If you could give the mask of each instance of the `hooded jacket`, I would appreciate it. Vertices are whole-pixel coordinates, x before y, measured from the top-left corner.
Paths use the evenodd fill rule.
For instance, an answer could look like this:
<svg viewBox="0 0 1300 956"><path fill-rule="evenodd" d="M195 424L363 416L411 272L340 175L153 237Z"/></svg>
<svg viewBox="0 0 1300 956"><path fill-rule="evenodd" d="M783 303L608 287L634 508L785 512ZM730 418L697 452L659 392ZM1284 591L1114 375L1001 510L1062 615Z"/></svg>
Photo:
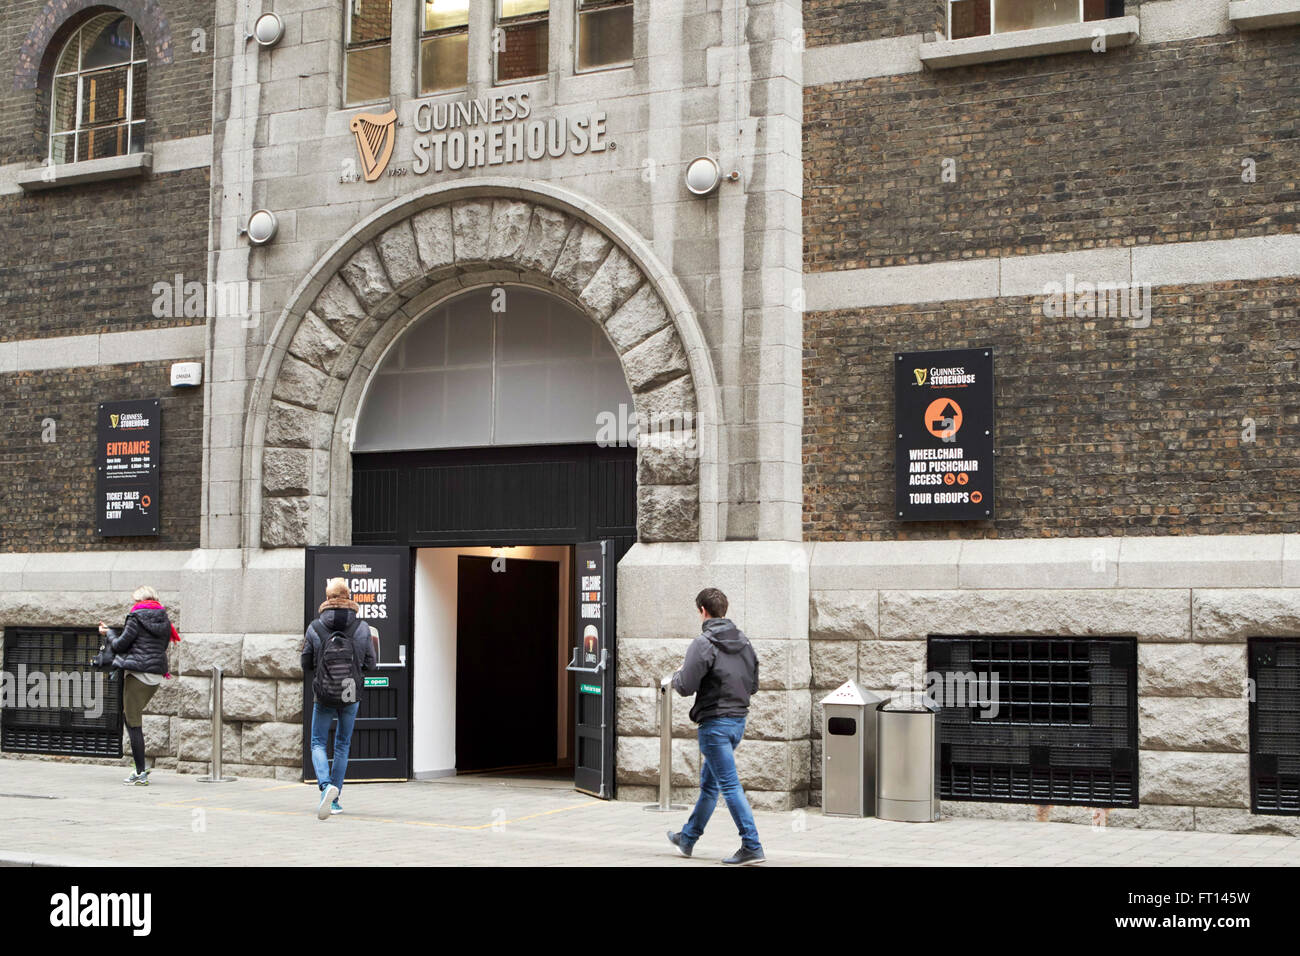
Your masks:
<svg viewBox="0 0 1300 956"><path fill-rule="evenodd" d="M327 600L320 605L318 618L327 634L346 630L358 616L358 607L354 601L336 598ZM363 620L358 626L353 637L355 655L362 671L369 671L376 667L377 661L369 627ZM321 639L310 625L306 631L301 661L304 672L314 670L321 650Z"/></svg>
<svg viewBox="0 0 1300 956"><path fill-rule="evenodd" d="M682 668L673 675L673 686L681 696L695 695L696 699L688 716L697 724L714 717L746 717L750 698L758 690L758 664L755 652L747 637L727 618L709 618L703 622L702 634L691 643Z"/></svg>
<svg viewBox="0 0 1300 956"><path fill-rule="evenodd" d="M150 601L133 606L120 633L114 636L110 634L108 648L113 654L112 666L137 673L169 675L167 649L170 641L179 639L165 609L160 604Z"/></svg>

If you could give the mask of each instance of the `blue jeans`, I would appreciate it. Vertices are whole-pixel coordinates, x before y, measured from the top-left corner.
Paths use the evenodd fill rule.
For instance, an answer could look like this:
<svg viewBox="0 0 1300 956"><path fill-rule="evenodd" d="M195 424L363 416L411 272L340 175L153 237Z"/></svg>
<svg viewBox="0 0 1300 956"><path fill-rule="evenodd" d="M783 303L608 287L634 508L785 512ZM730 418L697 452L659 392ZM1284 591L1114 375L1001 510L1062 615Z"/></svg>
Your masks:
<svg viewBox="0 0 1300 956"><path fill-rule="evenodd" d="M745 849L760 850L761 846L751 810L739 780L733 753L742 741L746 722L745 717L721 717L704 720L698 727L698 742L702 758L700 795L688 821L681 831L682 842L692 847L702 834L714 810L719 793L724 797Z"/></svg>
<svg viewBox="0 0 1300 956"><path fill-rule="evenodd" d="M328 706L316 701L313 706L311 737L312 760L320 790L332 783L341 792L347 767L348 758L359 701L337 707ZM327 743L330 727L337 716L338 722L334 745L334 755L332 771L327 754Z"/></svg>

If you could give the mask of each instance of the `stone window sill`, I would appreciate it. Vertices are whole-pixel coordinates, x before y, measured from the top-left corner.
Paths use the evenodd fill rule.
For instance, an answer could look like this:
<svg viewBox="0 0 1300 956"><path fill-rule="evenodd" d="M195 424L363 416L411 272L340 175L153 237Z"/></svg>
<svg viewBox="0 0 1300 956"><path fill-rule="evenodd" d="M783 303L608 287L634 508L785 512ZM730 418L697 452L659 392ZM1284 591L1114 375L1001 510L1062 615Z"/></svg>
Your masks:
<svg viewBox="0 0 1300 956"><path fill-rule="evenodd" d="M932 69L942 69L1061 53L1088 51L1093 47L1095 32L1102 31L1107 48L1129 46L1139 38L1139 19L1134 16L1122 17L954 40L940 40L920 44L920 58L923 64Z"/></svg>
<svg viewBox="0 0 1300 956"><path fill-rule="evenodd" d="M17 178L17 184L23 189L30 192L101 181L145 176L152 168L154 155L150 152L140 152L126 155L52 166L39 166L21 173Z"/></svg>
<svg viewBox="0 0 1300 956"><path fill-rule="evenodd" d="M1300 23L1300 0L1233 0L1229 5L1229 21L1240 30L1247 30L1296 25Z"/></svg>

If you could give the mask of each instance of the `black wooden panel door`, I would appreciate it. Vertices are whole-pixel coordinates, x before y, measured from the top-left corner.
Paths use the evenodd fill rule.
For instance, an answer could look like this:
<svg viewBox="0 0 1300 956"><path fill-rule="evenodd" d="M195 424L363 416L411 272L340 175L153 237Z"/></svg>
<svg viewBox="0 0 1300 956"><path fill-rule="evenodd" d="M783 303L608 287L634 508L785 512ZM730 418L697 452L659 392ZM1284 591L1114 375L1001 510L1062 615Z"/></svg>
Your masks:
<svg viewBox="0 0 1300 956"><path fill-rule="evenodd" d="M314 620L325 593L326 580L340 576L346 579L366 623L379 633L380 645L377 669L364 673L345 781L407 780L411 774L411 702L412 684L411 549L404 547L347 546L307 548L306 562L304 629ZM313 712L312 672L306 672L303 687L304 780L315 780L310 738ZM327 753L333 760L336 720L327 739Z"/></svg>
<svg viewBox="0 0 1300 956"><path fill-rule="evenodd" d="M606 540L579 544L575 549L575 646L568 670L575 675L575 789L606 799L614 797L615 687L615 610L613 542Z"/></svg>
<svg viewBox="0 0 1300 956"><path fill-rule="evenodd" d="M557 758L556 717L558 711L556 679L559 618L559 565L555 562L509 558L502 562L486 557L460 555L458 559L457 608L456 737L456 770L460 772L554 764Z"/></svg>

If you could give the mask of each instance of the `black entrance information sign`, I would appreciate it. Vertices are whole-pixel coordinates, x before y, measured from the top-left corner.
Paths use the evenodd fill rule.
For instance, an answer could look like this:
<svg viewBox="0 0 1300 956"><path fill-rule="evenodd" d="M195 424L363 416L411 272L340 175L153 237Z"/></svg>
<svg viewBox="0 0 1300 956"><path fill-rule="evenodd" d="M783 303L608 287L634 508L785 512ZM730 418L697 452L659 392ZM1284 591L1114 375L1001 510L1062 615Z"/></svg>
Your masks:
<svg viewBox="0 0 1300 956"><path fill-rule="evenodd" d="M304 629L317 617L319 607L324 601L327 581L340 576L347 582L361 617L379 636L378 668L364 675L346 777L347 781L408 780L411 772L411 549L404 547L357 546L353 547L309 547L306 552ZM310 743L313 702L311 673L304 674L304 780L315 780ZM333 755L332 734L327 749Z"/></svg>
<svg viewBox="0 0 1300 956"><path fill-rule="evenodd" d="M989 348L896 353L895 372L896 443L896 517L901 520L990 520L994 515L993 349Z"/></svg>
<svg viewBox="0 0 1300 956"><path fill-rule="evenodd" d="M158 535L160 526L161 401L155 399L101 403L98 407L96 462L97 472L96 523L97 534L104 536L127 536Z"/></svg>
<svg viewBox="0 0 1300 956"><path fill-rule="evenodd" d="M577 586L574 645L568 670L576 677L575 789L605 799L612 799L615 794L614 767L614 731L615 663L614 655L615 565L610 540L575 545L575 582Z"/></svg>

